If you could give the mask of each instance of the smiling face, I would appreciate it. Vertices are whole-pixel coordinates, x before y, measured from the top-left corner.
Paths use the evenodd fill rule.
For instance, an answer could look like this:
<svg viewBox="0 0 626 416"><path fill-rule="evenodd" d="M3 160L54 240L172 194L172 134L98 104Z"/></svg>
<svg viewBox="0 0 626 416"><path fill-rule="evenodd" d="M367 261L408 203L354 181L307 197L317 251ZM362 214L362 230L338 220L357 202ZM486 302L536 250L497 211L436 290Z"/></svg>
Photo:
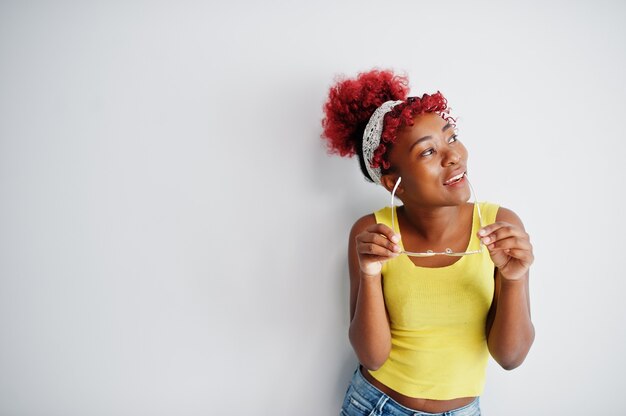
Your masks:
<svg viewBox="0 0 626 416"><path fill-rule="evenodd" d="M382 176L383 184L387 189L391 190L399 175L403 178L397 194L405 205L413 204L424 206L448 206L462 204L470 199L470 189L464 176L458 177L467 171L467 150L457 138L454 125L447 123L442 117L435 113L423 113L414 117L414 126L405 126L398 131L396 141L388 155L388 159L391 164L390 172Z"/></svg>

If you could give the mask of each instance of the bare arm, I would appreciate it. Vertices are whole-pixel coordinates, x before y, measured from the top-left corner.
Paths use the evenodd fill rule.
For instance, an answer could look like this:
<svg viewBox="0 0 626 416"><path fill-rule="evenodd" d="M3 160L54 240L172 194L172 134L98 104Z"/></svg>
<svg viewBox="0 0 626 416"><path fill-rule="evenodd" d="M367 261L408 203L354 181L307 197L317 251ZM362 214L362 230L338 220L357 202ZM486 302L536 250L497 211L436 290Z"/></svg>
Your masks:
<svg viewBox="0 0 626 416"><path fill-rule="evenodd" d="M528 235L525 231L522 222L514 212L504 208L500 208L495 223L484 228L489 231L490 240L486 243L496 266L495 277L495 289L494 300L488 318L486 331L489 350L492 356L504 369L511 370L521 365L529 351L535 336L535 331L531 320L529 292L529 268L534 259Z"/></svg>
<svg viewBox="0 0 626 416"><path fill-rule="evenodd" d="M368 215L358 220L354 225L350 233L349 246L350 296L350 318L349 339L360 362L367 368L373 370L377 369L387 360L391 347L391 338L389 322L383 296L381 271L383 262L398 255L399 247L391 241L394 234L389 228L381 224L376 224L374 215Z"/></svg>

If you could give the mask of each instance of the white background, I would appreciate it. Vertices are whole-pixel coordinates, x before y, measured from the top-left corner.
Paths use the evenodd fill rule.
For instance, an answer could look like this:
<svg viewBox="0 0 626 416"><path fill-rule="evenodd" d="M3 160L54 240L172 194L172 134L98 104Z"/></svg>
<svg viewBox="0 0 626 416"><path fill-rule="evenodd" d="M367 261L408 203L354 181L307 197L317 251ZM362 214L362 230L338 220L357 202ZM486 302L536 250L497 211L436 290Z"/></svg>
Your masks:
<svg viewBox="0 0 626 416"><path fill-rule="evenodd" d="M346 259L348 232L355 219L387 204L387 193L362 179L356 161L327 155L321 135L322 106L336 74L351 76L377 66L409 74L413 96L441 90L458 116L462 139L470 151L470 172L479 197L513 209L522 218L534 244L536 260L531 272L531 303L537 338L523 366L508 373L491 360L482 405L485 415L570 414L626 413L623 376L626 370L624 279L624 112L626 108L626 3L615 1L529 2L395 1L69 2L0 1L0 415L335 415L357 361L348 342L348 283Z"/></svg>

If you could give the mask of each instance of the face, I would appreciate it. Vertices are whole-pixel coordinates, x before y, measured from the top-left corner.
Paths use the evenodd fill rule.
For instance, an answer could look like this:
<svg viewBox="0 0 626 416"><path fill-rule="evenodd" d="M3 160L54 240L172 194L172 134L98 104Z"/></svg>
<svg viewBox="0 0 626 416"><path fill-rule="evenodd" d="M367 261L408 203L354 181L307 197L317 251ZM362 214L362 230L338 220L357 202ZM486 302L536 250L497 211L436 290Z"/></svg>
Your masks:
<svg viewBox="0 0 626 416"><path fill-rule="evenodd" d="M388 154L388 159L391 164L391 171L382 177L383 183L387 189L391 189L399 176L403 177L397 194L405 205L413 204L424 206L447 206L458 205L467 201L471 195L467 181L464 176L458 182L449 180L467 171L467 150L458 139L453 125L449 124L436 113L423 113L414 117L414 126L405 126L397 132L397 140Z"/></svg>

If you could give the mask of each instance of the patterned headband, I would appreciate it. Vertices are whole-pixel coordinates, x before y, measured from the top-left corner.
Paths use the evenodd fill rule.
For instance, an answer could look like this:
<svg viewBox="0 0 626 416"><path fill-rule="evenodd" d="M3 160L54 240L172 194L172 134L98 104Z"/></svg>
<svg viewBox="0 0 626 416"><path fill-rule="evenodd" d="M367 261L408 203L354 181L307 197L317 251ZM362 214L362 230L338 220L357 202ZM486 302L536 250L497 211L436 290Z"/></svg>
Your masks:
<svg viewBox="0 0 626 416"><path fill-rule="evenodd" d="M383 122L384 116L394 108L398 104L405 102L402 100L391 100L385 102L379 107L374 112L370 118L365 129L363 137L363 145L362 147L365 165L368 173L372 180L377 184L381 184L381 171L380 167L374 168L372 164L374 153L380 144L382 131L383 131Z"/></svg>

